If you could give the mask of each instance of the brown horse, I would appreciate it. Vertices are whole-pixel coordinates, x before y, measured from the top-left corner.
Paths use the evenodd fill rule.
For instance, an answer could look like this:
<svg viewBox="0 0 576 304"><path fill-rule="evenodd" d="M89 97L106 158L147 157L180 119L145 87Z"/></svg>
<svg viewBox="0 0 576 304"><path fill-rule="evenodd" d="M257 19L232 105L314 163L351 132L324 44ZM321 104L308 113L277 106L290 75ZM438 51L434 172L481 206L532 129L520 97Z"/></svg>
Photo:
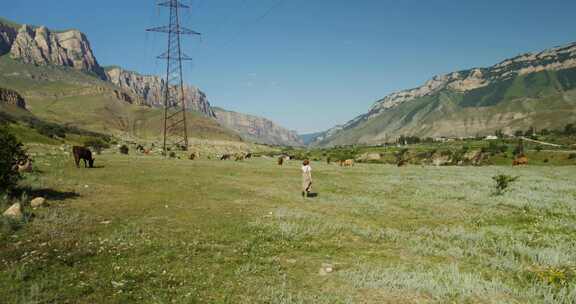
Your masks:
<svg viewBox="0 0 576 304"><path fill-rule="evenodd" d="M343 161L341 161L340 165L346 167L350 167L354 166L354 160L352 159L347 159Z"/></svg>
<svg viewBox="0 0 576 304"><path fill-rule="evenodd" d="M76 166L77 167L79 167L80 160L84 161L85 168L88 167L93 168L94 160L96 160L92 157L92 153L88 148L77 146L73 146L73 154Z"/></svg>
<svg viewBox="0 0 576 304"><path fill-rule="evenodd" d="M512 165L515 166L528 165L528 158L525 156L520 156L513 160Z"/></svg>

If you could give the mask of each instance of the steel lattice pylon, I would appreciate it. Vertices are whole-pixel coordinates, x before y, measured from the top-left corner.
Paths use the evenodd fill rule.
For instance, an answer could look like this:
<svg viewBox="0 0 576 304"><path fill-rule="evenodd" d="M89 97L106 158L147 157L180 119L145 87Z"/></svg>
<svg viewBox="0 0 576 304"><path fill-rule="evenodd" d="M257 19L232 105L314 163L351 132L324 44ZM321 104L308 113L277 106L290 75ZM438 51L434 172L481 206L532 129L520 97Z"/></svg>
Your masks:
<svg viewBox="0 0 576 304"><path fill-rule="evenodd" d="M170 0L168 1L161 1L156 5L169 8L170 12L170 22L168 26L164 26L148 29L146 31L168 33L168 50L156 58L167 60L166 73L166 77L164 80L164 103L163 140L163 152L166 156L171 147L178 148L184 150L188 150L188 142L186 116L186 104L183 77L182 74L182 61L192 59L181 51L181 35L201 35L199 33L181 26L180 23L180 8L190 8L178 0Z"/></svg>

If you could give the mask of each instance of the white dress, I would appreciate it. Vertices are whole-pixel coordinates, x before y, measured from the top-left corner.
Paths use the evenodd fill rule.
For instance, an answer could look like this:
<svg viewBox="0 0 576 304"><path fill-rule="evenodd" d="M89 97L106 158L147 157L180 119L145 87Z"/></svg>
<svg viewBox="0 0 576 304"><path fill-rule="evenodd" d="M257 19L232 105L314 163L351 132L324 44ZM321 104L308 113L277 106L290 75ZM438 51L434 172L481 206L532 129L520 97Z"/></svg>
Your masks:
<svg viewBox="0 0 576 304"><path fill-rule="evenodd" d="M310 165L304 165L306 166L302 166L303 186L303 190L301 190L307 192L311 191L312 179L311 173L312 169Z"/></svg>

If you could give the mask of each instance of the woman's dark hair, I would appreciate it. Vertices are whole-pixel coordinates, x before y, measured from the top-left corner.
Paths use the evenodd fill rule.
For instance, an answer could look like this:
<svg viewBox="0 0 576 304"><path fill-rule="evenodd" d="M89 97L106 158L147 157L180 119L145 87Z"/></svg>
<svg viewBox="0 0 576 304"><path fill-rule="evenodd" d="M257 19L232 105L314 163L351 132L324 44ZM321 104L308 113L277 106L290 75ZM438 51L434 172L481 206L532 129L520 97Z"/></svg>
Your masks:
<svg viewBox="0 0 576 304"><path fill-rule="evenodd" d="M303 164L304 166L309 165L310 161L309 163L309 159L308 161L307 159L303 161Z"/></svg>

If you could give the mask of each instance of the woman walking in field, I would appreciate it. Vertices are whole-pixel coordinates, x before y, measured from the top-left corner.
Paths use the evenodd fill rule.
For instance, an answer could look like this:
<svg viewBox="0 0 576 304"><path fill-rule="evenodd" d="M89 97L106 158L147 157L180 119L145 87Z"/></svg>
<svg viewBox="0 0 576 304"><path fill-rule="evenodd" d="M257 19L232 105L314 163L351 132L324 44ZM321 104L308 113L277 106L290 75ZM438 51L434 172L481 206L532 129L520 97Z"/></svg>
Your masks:
<svg viewBox="0 0 576 304"><path fill-rule="evenodd" d="M311 190L312 182L312 176L311 174L312 168L311 168L309 160L304 160L302 168L303 186L302 196L307 198Z"/></svg>

